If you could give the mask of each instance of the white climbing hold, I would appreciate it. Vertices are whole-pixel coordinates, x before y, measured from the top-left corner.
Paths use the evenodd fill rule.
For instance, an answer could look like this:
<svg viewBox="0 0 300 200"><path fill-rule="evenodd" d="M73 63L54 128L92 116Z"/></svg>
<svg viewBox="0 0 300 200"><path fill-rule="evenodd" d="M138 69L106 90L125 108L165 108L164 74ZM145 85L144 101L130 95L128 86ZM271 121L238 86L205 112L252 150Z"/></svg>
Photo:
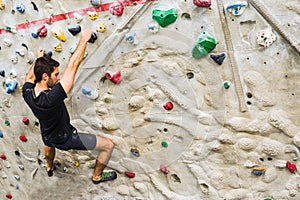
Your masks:
<svg viewBox="0 0 300 200"><path fill-rule="evenodd" d="M259 45L263 46L264 47L269 47L276 39L276 35L272 32L271 28L266 28L268 29L265 29L257 33L257 35L256 39Z"/></svg>

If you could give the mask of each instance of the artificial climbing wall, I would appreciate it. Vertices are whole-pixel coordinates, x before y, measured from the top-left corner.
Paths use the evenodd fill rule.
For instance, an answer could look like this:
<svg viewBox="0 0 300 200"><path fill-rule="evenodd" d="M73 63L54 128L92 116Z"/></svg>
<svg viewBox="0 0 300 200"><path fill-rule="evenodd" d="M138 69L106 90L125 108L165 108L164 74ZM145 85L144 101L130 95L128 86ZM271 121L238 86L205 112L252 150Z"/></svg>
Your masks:
<svg viewBox="0 0 300 200"><path fill-rule="evenodd" d="M1 198L28 199L298 199L299 177L297 170L300 142L298 113L299 43L296 37L300 31L298 26L300 9L298 1L290 1L283 5L279 2L212 0L180 0L150 1L142 0L106 1L81 1L77 0L57 1L0 1L0 60L1 99L0 148ZM95 186L91 183L91 176L96 156L95 152L73 151L57 151L57 169L51 178L47 177L38 122L20 96L25 75L35 58L36 51L43 47L48 55L61 62L60 70L63 71L80 37L80 30L91 27L95 35L87 47L85 58L78 71L74 87L66 101L73 124L79 131L102 135L111 138L116 146L107 168L118 171L118 180Z"/></svg>

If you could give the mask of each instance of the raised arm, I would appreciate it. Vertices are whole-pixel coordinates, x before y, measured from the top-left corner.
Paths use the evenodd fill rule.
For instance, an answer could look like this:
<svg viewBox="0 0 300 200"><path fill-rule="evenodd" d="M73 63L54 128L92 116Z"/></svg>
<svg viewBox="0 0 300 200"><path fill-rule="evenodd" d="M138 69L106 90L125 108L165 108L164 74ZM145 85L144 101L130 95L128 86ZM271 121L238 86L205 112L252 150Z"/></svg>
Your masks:
<svg viewBox="0 0 300 200"><path fill-rule="evenodd" d="M79 66L83 59L86 47L86 45L89 39L91 38L92 33L93 32L89 29L82 31L81 38L79 42L75 51L71 57L67 66L67 67L63 73L62 77L60 81L60 82L66 93L68 93L71 89L73 85L76 73Z"/></svg>
<svg viewBox="0 0 300 200"><path fill-rule="evenodd" d="M34 70L34 64L32 64L29 70L26 74L25 79L24 81L27 82L34 83L35 79ZM44 49L39 49L41 50L38 50L37 54L37 58L42 57L44 54Z"/></svg>

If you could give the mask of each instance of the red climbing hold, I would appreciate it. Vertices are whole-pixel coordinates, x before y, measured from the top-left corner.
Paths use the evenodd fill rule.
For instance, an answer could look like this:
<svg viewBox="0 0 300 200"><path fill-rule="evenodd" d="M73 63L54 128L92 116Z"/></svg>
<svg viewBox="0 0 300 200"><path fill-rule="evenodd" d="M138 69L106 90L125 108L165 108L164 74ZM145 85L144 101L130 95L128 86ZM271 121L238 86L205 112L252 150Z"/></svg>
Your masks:
<svg viewBox="0 0 300 200"><path fill-rule="evenodd" d="M167 110L172 110L173 109L173 105L172 102L168 102L162 106Z"/></svg>
<svg viewBox="0 0 300 200"><path fill-rule="evenodd" d="M10 194L6 194L6 198L11 199L12 199L12 194L8 193Z"/></svg>
<svg viewBox="0 0 300 200"><path fill-rule="evenodd" d="M293 173L297 170L297 166L295 164L291 163L288 161L287 160L286 166L291 173Z"/></svg>
<svg viewBox="0 0 300 200"><path fill-rule="evenodd" d="M22 135L19 137L21 141L26 142L27 142L27 139L25 135Z"/></svg>
<svg viewBox="0 0 300 200"><path fill-rule="evenodd" d="M7 158L5 154L2 154L0 157L2 160L6 160Z"/></svg>
<svg viewBox="0 0 300 200"><path fill-rule="evenodd" d="M121 75L121 71L119 70L118 69L115 73L107 72L106 71L105 77L110 80L114 83L116 84L120 83L122 79Z"/></svg>
<svg viewBox="0 0 300 200"><path fill-rule="evenodd" d="M46 37L47 35L48 30L47 29L45 25L44 25L37 30L37 35L40 37Z"/></svg>
<svg viewBox="0 0 300 200"><path fill-rule="evenodd" d="M113 2L112 4L111 2L109 9L111 14L113 15L117 15L119 16L123 14L124 9L124 5L120 2Z"/></svg>
<svg viewBox="0 0 300 200"><path fill-rule="evenodd" d="M135 177L135 173L130 171L126 171L125 174L126 176L130 178L134 178Z"/></svg>
<svg viewBox="0 0 300 200"><path fill-rule="evenodd" d="M30 124L29 123L29 119L25 117L22 119L22 122L26 125Z"/></svg>
<svg viewBox="0 0 300 200"><path fill-rule="evenodd" d="M194 5L198 6L199 7L207 7L211 6L211 0L193 0Z"/></svg>

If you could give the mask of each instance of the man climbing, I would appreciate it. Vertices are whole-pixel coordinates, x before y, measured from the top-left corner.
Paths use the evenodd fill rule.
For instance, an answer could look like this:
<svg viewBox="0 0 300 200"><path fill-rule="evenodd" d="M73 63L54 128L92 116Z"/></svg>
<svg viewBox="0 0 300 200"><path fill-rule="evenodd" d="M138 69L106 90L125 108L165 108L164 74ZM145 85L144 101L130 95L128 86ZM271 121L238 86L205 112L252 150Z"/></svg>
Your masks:
<svg viewBox="0 0 300 200"><path fill-rule="evenodd" d="M44 150L47 166L47 175L52 177L55 167L53 163L55 155L55 148L62 150L67 150L71 149L80 150L95 150L99 151L94 170L92 181L95 185L105 181L113 180L117 178L117 173L114 171L103 171L107 164L114 148L114 144L110 139L96 135L78 132L70 123L70 117L65 105L64 100L69 92L72 88L74 81L75 75L79 66L83 59L87 43L91 37L92 31L89 29L82 31L81 38L75 51L70 58L61 80L59 74L59 62L48 56L44 56L44 50L40 50L34 65L30 68L25 78L25 83L23 86L23 98L31 109L33 113L38 119L40 123L41 134L44 145Z"/></svg>

